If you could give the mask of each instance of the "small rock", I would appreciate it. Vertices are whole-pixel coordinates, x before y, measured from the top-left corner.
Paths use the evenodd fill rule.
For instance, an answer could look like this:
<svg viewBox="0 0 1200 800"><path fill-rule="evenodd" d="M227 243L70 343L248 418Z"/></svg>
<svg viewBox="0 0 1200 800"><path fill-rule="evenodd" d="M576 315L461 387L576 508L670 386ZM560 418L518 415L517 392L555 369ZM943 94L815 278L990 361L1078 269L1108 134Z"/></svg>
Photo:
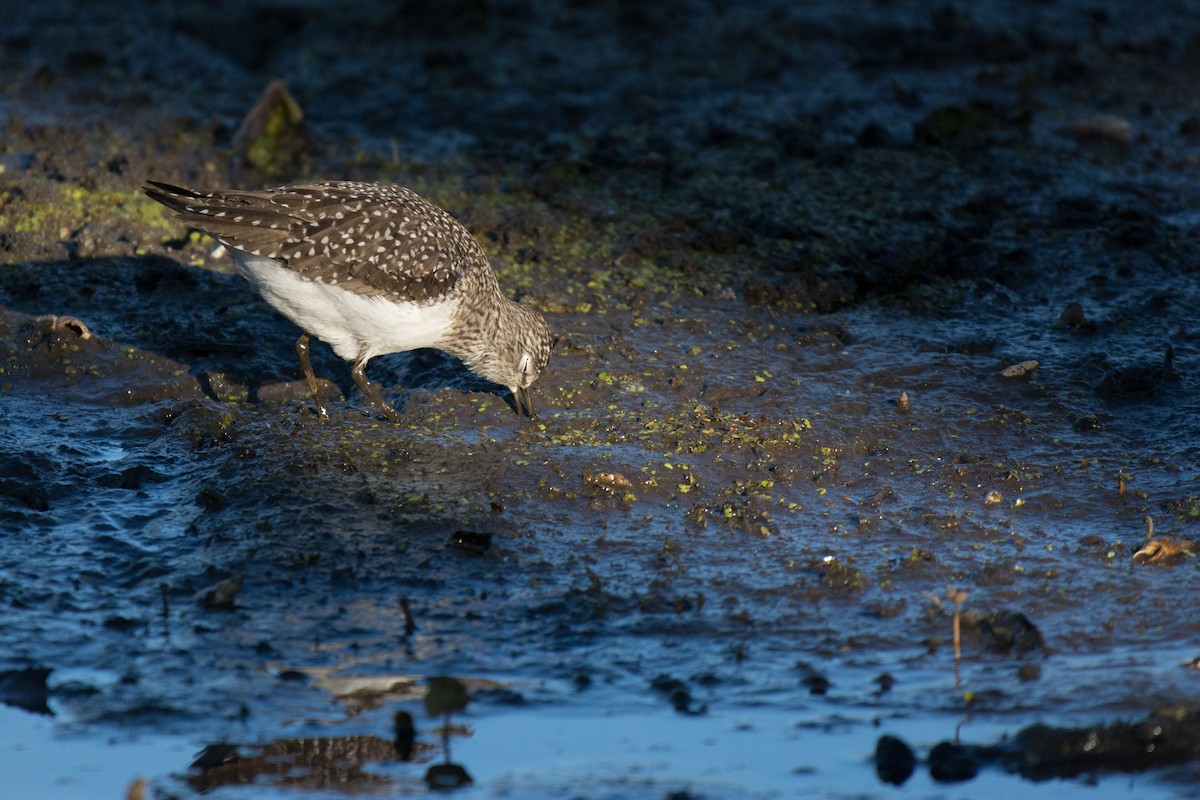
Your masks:
<svg viewBox="0 0 1200 800"><path fill-rule="evenodd" d="M426 784L433 790L441 790L456 789L474 782L462 765L447 763L432 765L427 771L425 777Z"/></svg>
<svg viewBox="0 0 1200 800"><path fill-rule="evenodd" d="M237 762L241 759L236 745L227 743L215 743L207 746L199 753L191 764L191 768L204 772Z"/></svg>
<svg viewBox="0 0 1200 800"><path fill-rule="evenodd" d="M1027 109L1001 107L985 101L979 101L961 105L949 105L933 109L925 118L914 124L913 129L914 140L918 145L961 148L979 147L1027 136L1032 115Z"/></svg>
<svg viewBox="0 0 1200 800"><path fill-rule="evenodd" d="M995 652L1006 653L1014 650L1019 653L1042 649L1045 643L1042 633L1023 613L1008 611L1001 611L992 614L981 622L980 629L989 640L988 647Z"/></svg>
<svg viewBox="0 0 1200 800"><path fill-rule="evenodd" d="M944 741L935 746L930 752L928 757L931 777L937 782L960 782L973 779L978 774L979 768L978 760L972 751L964 746Z"/></svg>
<svg viewBox="0 0 1200 800"><path fill-rule="evenodd" d="M1072 327L1081 327L1087 324L1086 316L1080 303L1076 302L1070 302L1061 313L1058 321L1061 325Z"/></svg>
<svg viewBox="0 0 1200 800"><path fill-rule="evenodd" d="M659 675L651 680L651 688L665 696L675 711L681 714L697 715L705 713L707 709L704 705L697 708L692 707L693 698L686 684L681 680L665 675Z"/></svg>
<svg viewBox="0 0 1200 800"><path fill-rule="evenodd" d="M620 473L612 472L585 473L585 481L593 485L604 488L610 491L615 492L619 490L627 490L632 488L632 484L625 476Z"/></svg>
<svg viewBox="0 0 1200 800"><path fill-rule="evenodd" d="M242 586L244 581L244 575L239 575L232 578L222 580L210 587L197 593L195 597L202 606L211 610L233 610L235 597Z"/></svg>
<svg viewBox="0 0 1200 800"><path fill-rule="evenodd" d="M1018 667L1017 675L1019 680L1026 682L1040 679L1042 670L1040 665L1026 663Z"/></svg>
<svg viewBox="0 0 1200 800"><path fill-rule="evenodd" d="M1067 128L1068 132L1079 142L1102 141L1121 143L1129 143L1132 138L1132 126L1128 121L1118 116L1110 114L1098 114L1091 117L1073 122Z"/></svg>
<svg viewBox="0 0 1200 800"><path fill-rule="evenodd" d="M889 735L879 737L874 757L876 772L881 781L886 783L899 786L906 782L912 775L916 764L916 757L912 749L899 738Z"/></svg>
<svg viewBox="0 0 1200 800"><path fill-rule="evenodd" d="M880 147L886 145L889 137L885 128L877 122L872 121L866 124L860 131L857 137L857 142L860 147L867 148Z"/></svg>
<svg viewBox="0 0 1200 800"><path fill-rule="evenodd" d="M0 671L0 703L38 714L49 715L53 713L48 706L49 690L47 682L52 669L35 667Z"/></svg>
<svg viewBox="0 0 1200 800"><path fill-rule="evenodd" d="M1001 371L1001 376L1005 378L1015 378L1024 376L1037 369L1040 363L1036 360L1030 360L1011 365Z"/></svg>
<svg viewBox="0 0 1200 800"><path fill-rule="evenodd" d="M595 472L587 471L583 476L583 482L586 487L591 489L593 500L602 502L607 500L624 501L630 501L634 499L632 482L622 474L617 472Z"/></svg>
<svg viewBox="0 0 1200 800"><path fill-rule="evenodd" d="M1179 132L1186 138L1192 140L1200 138L1200 115L1194 114L1190 114L1180 123Z"/></svg>
<svg viewBox="0 0 1200 800"><path fill-rule="evenodd" d="M797 669L802 673L801 683L808 688L811 695L818 696L825 696L832 684L828 677L816 670L808 664L802 662L797 664Z"/></svg>

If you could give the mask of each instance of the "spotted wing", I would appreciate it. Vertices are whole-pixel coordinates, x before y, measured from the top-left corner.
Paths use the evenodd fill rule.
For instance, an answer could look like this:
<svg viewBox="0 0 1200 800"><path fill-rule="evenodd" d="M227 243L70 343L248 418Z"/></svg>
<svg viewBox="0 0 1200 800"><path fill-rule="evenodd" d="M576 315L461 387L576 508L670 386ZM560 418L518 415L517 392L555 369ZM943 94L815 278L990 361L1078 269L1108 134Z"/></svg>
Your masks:
<svg viewBox="0 0 1200 800"><path fill-rule="evenodd" d="M451 290L467 270L486 265L486 257L464 227L444 211L404 187L354 182L334 182L286 187L262 192L229 190L200 192L152 181L145 193L176 211L185 222L210 233L228 247L275 259L306 277L363 294L418 302L439 296Z"/></svg>

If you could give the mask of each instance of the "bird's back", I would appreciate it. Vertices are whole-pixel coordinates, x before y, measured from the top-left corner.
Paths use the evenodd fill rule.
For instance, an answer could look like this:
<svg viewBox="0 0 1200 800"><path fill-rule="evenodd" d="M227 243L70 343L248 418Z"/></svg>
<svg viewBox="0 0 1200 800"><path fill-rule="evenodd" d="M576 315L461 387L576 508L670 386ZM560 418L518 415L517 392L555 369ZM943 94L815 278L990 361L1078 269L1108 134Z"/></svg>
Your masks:
<svg viewBox="0 0 1200 800"><path fill-rule="evenodd" d="M151 180L147 195L177 212L185 222L207 232L227 247L274 260L303 277L361 295L420 303L435 302L453 294L461 279L473 270L491 272L486 257L468 231L449 214L405 187L374 183L342 181L283 187L265 191L218 190L205 193Z"/></svg>

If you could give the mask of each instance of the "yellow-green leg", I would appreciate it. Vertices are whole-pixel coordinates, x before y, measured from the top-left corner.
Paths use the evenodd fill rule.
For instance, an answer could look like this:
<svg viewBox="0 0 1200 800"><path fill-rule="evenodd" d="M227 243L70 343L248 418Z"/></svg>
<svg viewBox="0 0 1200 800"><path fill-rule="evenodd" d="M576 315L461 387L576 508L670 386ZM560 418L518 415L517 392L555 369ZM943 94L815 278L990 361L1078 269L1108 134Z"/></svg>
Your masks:
<svg viewBox="0 0 1200 800"><path fill-rule="evenodd" d="M370 382L365 374L366 359L361 358L355 362L351 375L354 381L372 403L379 408L388 419L395 423L401 422L401 416L383 399L378 387Z"/></svg>
<svg viewBox="0 0 1200 800"><path fill-rule="evenodd" d="M321 399L317 380L311 366L310 355L311 346L309 334L302 334L297 340L295 344L296 353L301 367L312 393L318 415L321 421L325 422L329 420L329 414Z"/></svg>

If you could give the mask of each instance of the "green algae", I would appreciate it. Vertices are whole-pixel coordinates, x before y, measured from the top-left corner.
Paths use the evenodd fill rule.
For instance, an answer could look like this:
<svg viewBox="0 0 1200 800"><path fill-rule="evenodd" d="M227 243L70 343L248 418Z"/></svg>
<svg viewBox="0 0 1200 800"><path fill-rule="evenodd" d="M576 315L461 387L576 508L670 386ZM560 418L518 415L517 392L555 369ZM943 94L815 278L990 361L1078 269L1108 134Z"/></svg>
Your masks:
<svg viewBox="0 0 1200 800"><path fill-rule="evenodd" d="M282 80L274 80L266 87L255 106L247 113L234 137L232 145L235 167L244 170L256 179L276 182L305 172L307 168L309 137L304 111Z"/></svg>

